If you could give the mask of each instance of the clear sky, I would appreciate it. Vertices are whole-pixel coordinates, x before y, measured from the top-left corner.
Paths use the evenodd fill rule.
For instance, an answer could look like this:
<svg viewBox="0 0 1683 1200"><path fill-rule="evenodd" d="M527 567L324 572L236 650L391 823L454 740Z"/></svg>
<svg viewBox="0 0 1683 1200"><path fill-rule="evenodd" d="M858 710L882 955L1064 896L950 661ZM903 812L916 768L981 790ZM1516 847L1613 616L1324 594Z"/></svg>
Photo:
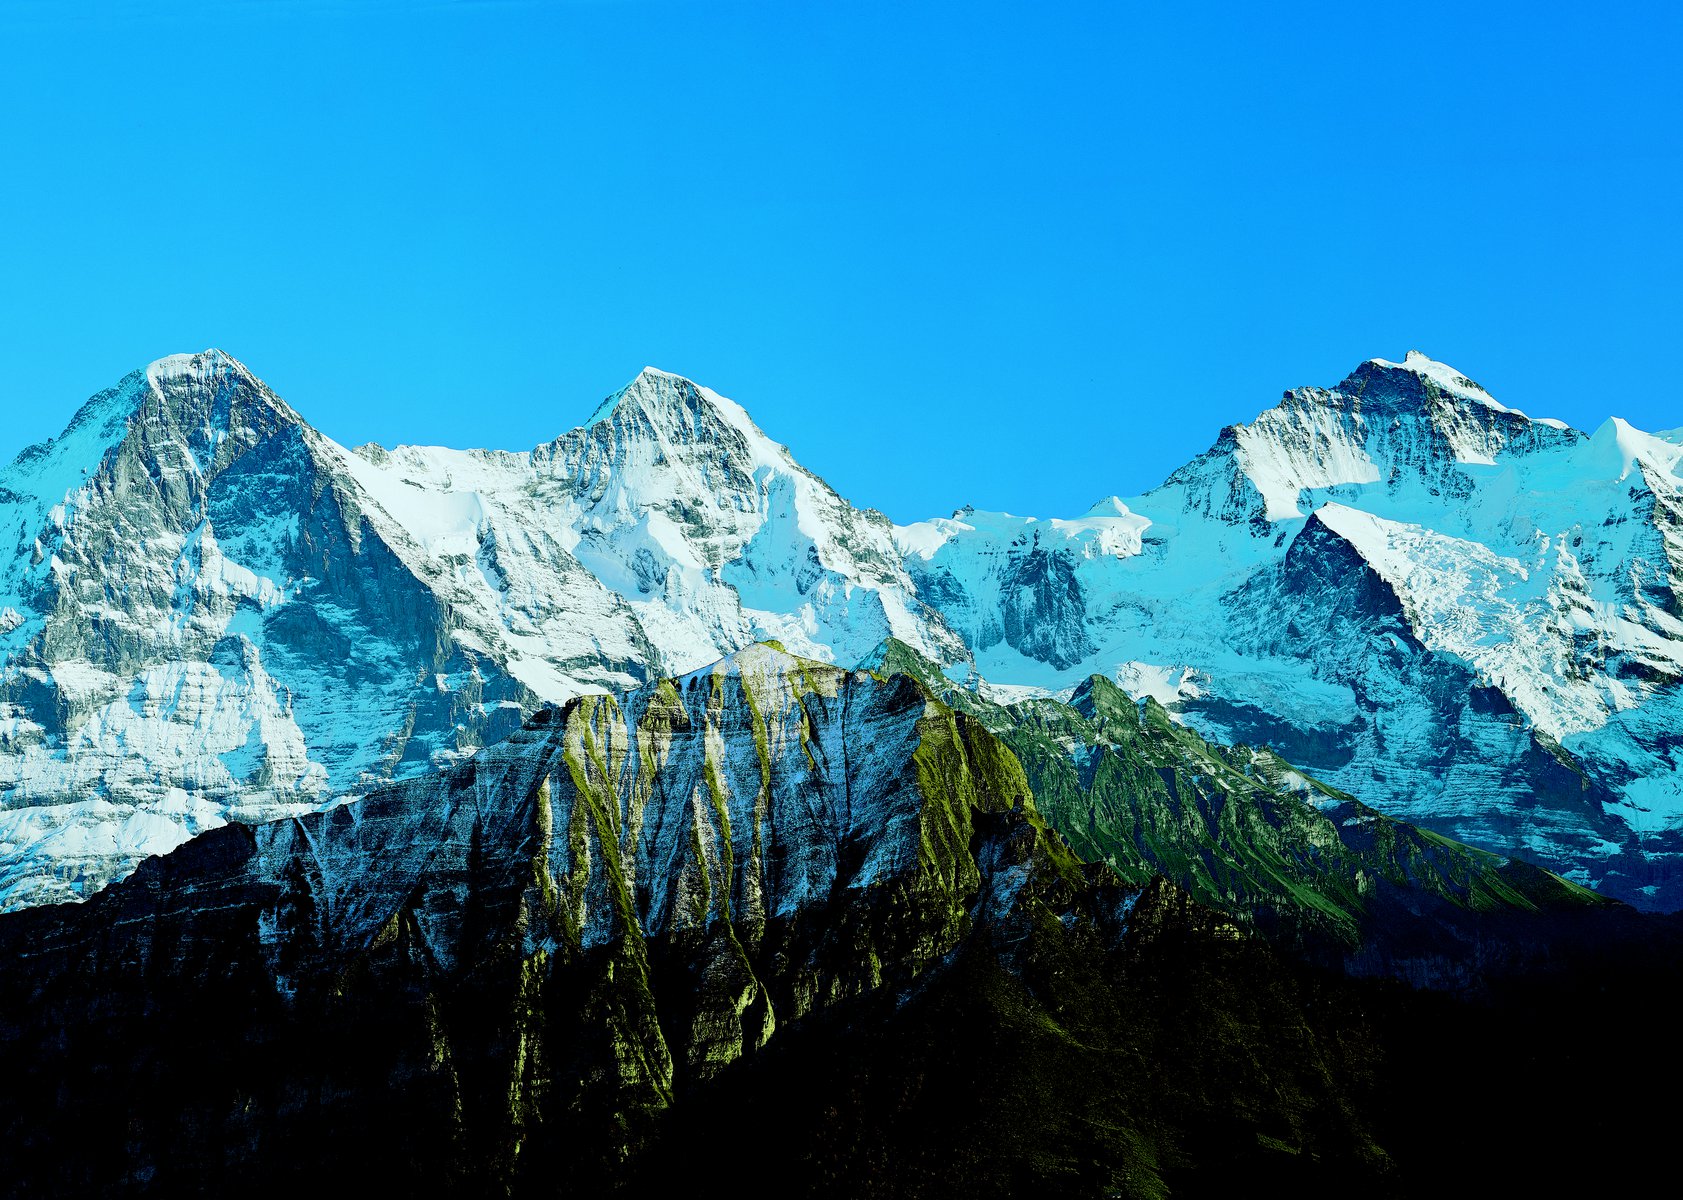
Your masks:
<svg viewBox="0 0 1683 1200"><path fill-rule="evenodd" d="M234 353L333 438L526 448L575 425L647 363L724 391L849 499L909 521L967 504L1067 516L1106 494L1139 492L1296 384L1333 384L1360 360L1419 349L1456 365L1510 405L1591 428L1613 412L1649 429L1682 426L1683 20L1674 4L1237 5L436 0L0 0L0 459L59 430L80 400L153 357L215 345Z"/></svg>

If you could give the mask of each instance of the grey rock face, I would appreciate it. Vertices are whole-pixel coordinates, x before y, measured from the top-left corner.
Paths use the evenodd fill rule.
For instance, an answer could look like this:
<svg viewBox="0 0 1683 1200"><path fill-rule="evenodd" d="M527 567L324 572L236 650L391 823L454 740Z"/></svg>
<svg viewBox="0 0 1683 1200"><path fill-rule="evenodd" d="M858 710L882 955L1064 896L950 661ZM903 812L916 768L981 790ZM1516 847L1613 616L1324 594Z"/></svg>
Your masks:
<svg viewBox="0 0 1683 1200"><path fill-rule="evenodd" d="M75 898L128 871L135 863L231 816L255 819L308 809L457 755L516 727L532 696L455 635L463 624L410 556L378 535L359 489L338 469L336 451L237 362L214 353L161 361L90 402L58 442L26 452L5 474L8 494L0 524L19 529L18 551L0 570L0 592L15 615L0 647L0 894L7 906Z"/></svg>

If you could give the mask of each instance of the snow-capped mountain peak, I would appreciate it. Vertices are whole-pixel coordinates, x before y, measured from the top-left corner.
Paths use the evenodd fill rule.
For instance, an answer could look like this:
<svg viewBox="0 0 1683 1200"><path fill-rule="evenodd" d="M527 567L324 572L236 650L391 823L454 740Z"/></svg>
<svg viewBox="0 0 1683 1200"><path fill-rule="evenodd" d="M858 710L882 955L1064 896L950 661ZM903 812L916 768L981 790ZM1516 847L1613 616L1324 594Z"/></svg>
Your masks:
<svg viewBox="0 0 1683 1200"><path fill-rule="evenodd" d="M1504 853L1538 858L1578 879L1639 900L1665 890L1663 858L1683 851L1683 785L1668 724L1683 699L1683 624L1675 581L1683 574L1683 445L1612 419L1592 436L1501 404L1461 371L1414 351L1401 362L1368 360L1333 388L1296 388L1249 423L1227 427L1211 449L1145 495L1100 505L1138 528L1105 544L1046 535L1085 523L986 519L977 514L901 527L898 538L920 588L964 635L986 680L1060 691L1095 673L1126 681L1180 680L1166 700L1179 718L1220 740L1271 743L1288 758L1389 811Z"/></svg>
<svg viewBox="0 0 1683 1200"><path fill-rule="evenodd" d="M540 703L696 671L752 643L775 639L797 655L851 665L892 636L961 677L1016 691L1061 692L1098 673L1147 692L1216 739L1261 743L1382 808L1499 852L1526 855L1628 897L1683 852L1683 773L1672 757L1683 656L1681 441L1610 421L1592 437L1501 405L1459 371L1421 355L1365 362L1334 388L1297 388L1146 495L1105 499L1072 520L976 511L899 527L840 498L726 397L681 376L647 367L577 426L532 451L343 448L316 431L226 353L163 358L88 402L57 441L26 450L0 477L0 907L82 896L149 855L217 822L315 807L475 751Z"/></svg>
<svg viewBox="0 0 1683 1200"><path fill-rule="evenodd" d="M182 426L196 420L224 434L261 413L260 420L302 425L302 418L239 360L221 349L212 348L198 353L170 355L151 362L144 370L148 394L157 405L169 411Z"/></svg>
<svg viewBox="0 0 1683 1200"><path fill-rule="evenodd" d="M1477 401L1502 412L1516 411L1500 404L1481 386L1450 365L1433 359L1418 350L1410 349L1401 363L1378 358L1368 360L1370 365L1387 370L1408 371L1424 379L1429 379L1442 390L1456 396Z"/></svg>
<svg viewBox="0 0 1683 1200"><path fill-rule="evenodd" d="M311 427L232 356L213 350L159 359L85 405L62 438L24 452L0 477L0 907L79 897L199 831L234 817L267 817L315 807L472 752L541 702L634 686L655 675L691 672L756 641L774 637L799 654L848 664L891 635L944 662L966 658L965 646L911 583L886 517L854 509L762 432L737 403L678 375L646 368L584 424L529 452L340 446Z"/></svg>
<svg viewBox="0 0 1683 1200"><path fill-rule="evenodd" d="M1630 479L1634 473L1641 475L1644 469L1677 479L1679 459L1683 459L1683 445L1635 428L1622 418L1610 417L1589 438L1589 453L1602 471L1621 482Z"/></svg>
<svg viewBox="0 0 1683 1200"><path fill-rule="evenodd" d="M1184 480L1206 492L1230 479L1235 489L1219 498L1227 518L1271 522L1302 519L1312 510L1318 494L1334 489L1377 485L1391 493L1467 491L1466 467L1495 466L1499 461L1579 444L1585 435L1556 420L1535 420L1500 403L1456 369L1412 350L1401 364L1375 358L1362 364L1335 388L1302 387L1285 393L1281 402L1246 425L1234 426Z"/></svg>
<svg viewBox="0 0 1683 1200"><path fill-rule="evenodd" d="M794 466L786 448L768 438L741 405L682 376L649 366L601 404L583 428L612 423L625 433L653 435L670 445L696 444L713 452L745 451L755 465Z"/></svg>
<svg viewBox="0 0 1683 1200"><path fill-rule="evenodd" d="M1380 407L1389 415L1418 412L1430 417L1448 408L1487 412L1492 417L1509 417L1563 431L1569 427L1554 418L1531 418L1524 412L1499 402L1484 387L1453 366L1434 359L1417 350L1409 350L1401 363L1375 358L1364 363L1338 387L1337 392L1365 401L1367 407Z"/></svg>
<svg viewBox="0 0 1683 1200"><path fill-rule="evenodd" d="M200 382L214 379L221 375L237 375L254 387L264 387L245 365L225 351L212 347L200 352L167 355L151 362L145 369L146 377L153 386L160 389L169 381L190 380Z"/></svg>
<svg viewBox="0 0 1683 1200"><path fill-rule="evenodd" d="M687 393L699 391L684 377L650 366L643 367L625 386L607 396L583 425L589 427L609 418L624 402L635 408L652 403L657 407L674 399L682 401Z"/></svg>

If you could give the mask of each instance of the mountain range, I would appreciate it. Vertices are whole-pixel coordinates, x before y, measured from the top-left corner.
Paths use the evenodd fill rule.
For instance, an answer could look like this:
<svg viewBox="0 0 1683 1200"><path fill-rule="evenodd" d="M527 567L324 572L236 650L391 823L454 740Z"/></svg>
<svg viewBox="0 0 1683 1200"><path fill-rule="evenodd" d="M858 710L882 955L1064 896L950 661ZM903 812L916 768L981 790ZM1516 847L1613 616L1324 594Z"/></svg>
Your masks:
<svg viewBox="0 0 1683 1200"><path fill-rule="evenodd" d="M842 500L723 396L647 369L578 427L529 453L336 445L224 353L160 359L87 402L58 440L26 450L0 477L0 1060L0 1195L277 1194L322 1187L468 1196L643 1194L941 1195L1438 1194L1446 1168L1468 1189L1550 1188L1648 1178L1669 1111L1643 1098L1683 1067L1667 1006L1683 979L1683 918L1632 910L1674 908L1675 472L1673 441L1612 422L1591 436L1502 407L1464 376L1420 356L1364 364L1334 390L1296 390L1151 492L1057 521L975 512L904 526Z"/></svg>
<svg viewBox="0 0 1683 1200"><path fill-rule="evenodd" d="M1419 354L1364 363L1334 389L1298 388L1143 496L1103 501L1073 520L974 512L902 526L842 499L722 395L649 368L572 430L529 452L338 446L229 356L214 351L161 359L85 403L60 438L26 450L0 474L0 900L10 909L86 897L153 856L221 823L299 816L465 760L545 706L692 672L761 640L841 667L874 662L891 638L979 703L1071 698L1096 675L1211 745L1252 747L1371 810L1504 857L1533 861L1572 882L1645 908L1678 908L1680 781L1675 734L1683 629L1677 593L1681 438L1642 433L1613 418L1591 435L1505 407L1465 376Z"/></svg>

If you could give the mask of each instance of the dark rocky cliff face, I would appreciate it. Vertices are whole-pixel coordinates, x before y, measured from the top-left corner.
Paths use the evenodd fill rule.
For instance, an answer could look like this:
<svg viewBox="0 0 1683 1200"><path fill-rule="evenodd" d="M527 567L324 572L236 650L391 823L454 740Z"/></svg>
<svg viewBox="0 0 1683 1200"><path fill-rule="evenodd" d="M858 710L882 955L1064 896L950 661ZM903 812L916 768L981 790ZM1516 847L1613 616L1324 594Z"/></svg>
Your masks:
<svg viewBox="0 0 1683 1200"><path fill-rule="evenodd" d="M1382 806L1385 813L1504 856L1529 860L1546 844L1550 865L1593 864L1598 891L1644 901L1643 887L1668 895L1674 885L1666 859L1675 834L1656 830L1645 847L1615 851L1630 832L1617 793L1547 735L1531 727L1503 694L1460 658L1430 652L1414 631L1399 595L1346 539L1312 515L1295 535L1279 565L1254 577L1232 597L1235 609L1253 614L1240 631L1252 653L1295 656L1311 665L1317 679L1349 688L1358 710L1346 724L1308 730L1259 709L1238 707L1217 697L1198 697L1183 705L1188 716L1227 730L1232 741L1276 747L1296 765L1319 778L1335 777L1352 762L1376 764L1388 758L1407 764L1385 772L1387 791L1405 778L1417 781L1416 793ZM1493 805L1477 801L1481 779L1516 789L1516 802Z"/></svg>

